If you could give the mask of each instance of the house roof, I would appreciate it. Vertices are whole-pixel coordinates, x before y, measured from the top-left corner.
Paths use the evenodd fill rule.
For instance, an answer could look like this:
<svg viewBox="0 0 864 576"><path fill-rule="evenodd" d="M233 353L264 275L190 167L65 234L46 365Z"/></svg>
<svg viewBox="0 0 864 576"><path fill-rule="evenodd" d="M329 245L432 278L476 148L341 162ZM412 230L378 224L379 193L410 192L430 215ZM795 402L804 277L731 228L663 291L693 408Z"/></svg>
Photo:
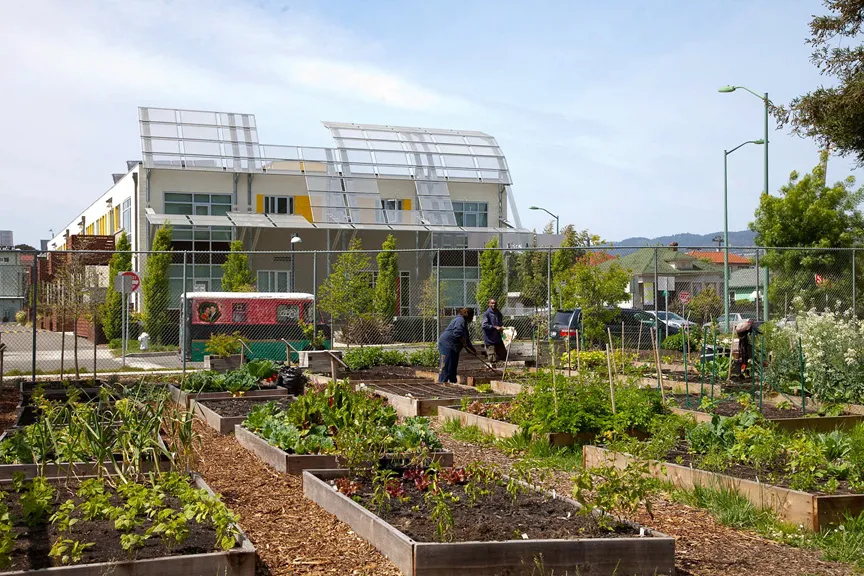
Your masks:
<svg viewBox="0 0 864 576"><path fill-rule="evenodd" d="M687 253L688 255L701 260L707 260L713 263L722 265L724 262L724 253L721 251L692 251ZM752 264L751 260L738 254L734 254L730 252L728 256L729 265L750 265Z"/></svg>
<svg viewBox="0 0 864 576"><path fill-rule="evenodd" d="M746 268L732 272L729 279L729 288L750 288L754 289L757 285L757 269L753 268ZM764 286L766 281L767 273L767 268L761 268L758 270L759 274L759 286Z"/></svg>
<svg viewBox="0 0 864 576"><path fill-rule="evenodd" d="M700 260L680 251L667 247L657 247L656 251L659 261L657 267L657 274L677 276L722 272L722 266ZM653 274L655 270L654 256L655 252L655 247L646 247L632 253L599 265L603 267L611 267L611 262L615 262L622 267L629 270L635 275ZM688 263L692 265L692 269L683 269L676 267L683 263Z"/></svg>

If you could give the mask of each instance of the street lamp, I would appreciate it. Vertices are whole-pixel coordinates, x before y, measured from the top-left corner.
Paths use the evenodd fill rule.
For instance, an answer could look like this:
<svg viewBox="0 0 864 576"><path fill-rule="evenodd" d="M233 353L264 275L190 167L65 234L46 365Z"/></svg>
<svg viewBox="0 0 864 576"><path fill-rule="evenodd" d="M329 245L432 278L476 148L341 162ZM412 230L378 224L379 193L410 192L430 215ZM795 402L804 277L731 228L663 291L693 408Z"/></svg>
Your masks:
<svg viewBox="0 0 864 576"><path fill-rule="evenodd" d="M740 89L748 92L763 101L764 110L764 194L770 194L769 183L769 153L768 149L769 139L769 115L771 103L767 92L760 94L744 86L738 86L728 85L717 89L721 93L730 93ZM763 316L766 321L768 319L769 307L768 298L763 298ZM766 272L765 290L767 295L768 276Z"/></svg>
<svg viewBox="0 0 864 576"><path fill-rule="evenodd" d="M749 140L741 144L730 150L724 150L724 232L723 236L724 248L724 314L725 332L729 333L730 329L729 320L729 270L728 257L729 253L728 230L728 156L740 148L748 144L764 145L765 141L762 138L757 140Z"/></svg>
<svg viewBox="0 0 864 576"><path fill-rule="evenodd" d="M554 218L556 222L556 234L560 234L559 223L559 216L550 212L544 208L536 206L530 206L529 209L532 210L540 210L545 212Z"/></svg>
<svg viewBox="0 0 864 576"><path fill-rule="evenodd" d="M302 242L301 237L295 233L292 236L290 241L291 259L291 269L290 271L291 275L289 291L294 293L295 279L295 271L294 256L295 244Z"/></svg>

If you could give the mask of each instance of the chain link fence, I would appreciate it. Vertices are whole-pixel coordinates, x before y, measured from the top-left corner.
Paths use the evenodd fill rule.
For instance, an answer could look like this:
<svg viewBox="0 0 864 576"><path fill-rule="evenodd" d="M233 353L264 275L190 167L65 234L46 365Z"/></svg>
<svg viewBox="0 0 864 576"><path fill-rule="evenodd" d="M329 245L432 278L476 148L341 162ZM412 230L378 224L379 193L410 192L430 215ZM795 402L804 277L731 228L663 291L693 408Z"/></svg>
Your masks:
<svg viewBox="0 0 864 576"><path fill-rule="evenodd" d="M650 350L651 327L661 342L688 323L695 329L712 323L725 330L726 313L732 325L743 318L793 325L797 316L807 310L845 312L861 317L858 291L861 249L741 248L711 246L599 247L565 248L428 249L248 252L177 250L170 252L134 252L112 265L113 252L0 252L0 374L6 377L57 374L66 377L88 377L95 373L202 368L207 357L241 355L255 358L296 359L298 350L379 345L415 350L430 346L462 307L476 310L471 338L482 343L481 318L489 300L495 299L506 324L517 328L511 356L547 364L550 339L562 348L575 346L576 329L583 326L579 345L600 347L611 338L613 345ZM136 277L123 295L113 287L117 273L130 269ZM594 333L586 340L592 321Z"/></svg>

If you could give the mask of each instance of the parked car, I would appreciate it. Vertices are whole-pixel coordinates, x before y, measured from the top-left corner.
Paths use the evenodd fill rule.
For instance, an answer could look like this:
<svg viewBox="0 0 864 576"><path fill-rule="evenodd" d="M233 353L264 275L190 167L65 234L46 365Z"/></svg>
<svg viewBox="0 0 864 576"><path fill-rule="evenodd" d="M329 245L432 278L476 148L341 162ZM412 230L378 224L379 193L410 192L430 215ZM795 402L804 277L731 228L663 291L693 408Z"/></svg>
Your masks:
<svg viewBox="0 0 864 576"><path fill-rule="evenodd" d="M745 313L729 313L729 332L733 331L736 324L744 320L754 320L754 326L757 328L765 322L759 321L755 321L755 314ZM725 316L721 315L712 322L703 325L703 330L712 330L712 325L716 326L718 333L726 333Z"/></svg>
<svg viewBox="0 0 864 576"><path fill-rule="evenodd" d="M622 321L625 346L634 347L639 343L641 333L641 344L644 348L650 344L650 328L657 328L662 338L679 333L680 327L658 319L650 313L641 309L615 308L615 313L610 321L605 326L614 338L620 339L622 335ZM550 338L555 341L569 341L571 347L575 347L577 334L581 327L581 309L568 309L555 311L550 332Z"/></svg>
<svg viewBox="0 0 864 576"><path fill-rule="evenodd" d="M581 317L581 313L580 309L570 309L568 310L557 310L552 320L552 324L550 328L550 339L555 341L570 340L575 341L580 325Z"/></svg>
<svg viewBox="0 0 864 576"><path fill-rule="evenodd" d="M656 317L670 326L675 326L680 329L685 326L690 327L696 326L696 323L688 320L681 316L673 312L665 311L659 311L647 310L646 313Z"/></svg>

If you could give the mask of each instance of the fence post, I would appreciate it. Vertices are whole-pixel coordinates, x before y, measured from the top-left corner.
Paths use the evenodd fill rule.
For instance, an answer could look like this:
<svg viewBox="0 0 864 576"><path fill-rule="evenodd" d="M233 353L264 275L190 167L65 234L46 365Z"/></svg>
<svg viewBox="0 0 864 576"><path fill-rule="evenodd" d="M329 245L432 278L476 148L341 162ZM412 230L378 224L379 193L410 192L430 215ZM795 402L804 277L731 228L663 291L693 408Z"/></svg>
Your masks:
<svg viewBox="0 0 864 576"><path fill-rule="evenodd" d="M657 348L659 351L660 340L660 336L658 316L659 284L659 266L658 262L659 258L659 250L656 245L654 248L654 284L653 289L654 293L653 295L655 316L656 334L656 342Z"/></svg>
<svg viewBox="0 0 864 576"><path fill-rule="evenodd" d="M188 333L191 328L191 322L187 322L188 312L187 308L188 304L187 291L187 256L188 252L184 250L183 255L183 262L182 279L183 287L182 291L181 322L183 328L181 336L182 339L181 348L182 374L185 379L187 364L187 355L186 342L191 340Z"/></svg>
<svg viewBox="0 0 864 576"><path fill-rule="evenodd" d="M435 274L436 282L435 280L436 288L436 329L433 337L437 339L437 335L440 331L440 314L441 310L440 293L440 247L436 253L436 259Z"/></svg>
<svg viewBox="0 0 864 576"><path fill-rule="evenodd" d="M764 292L763 305L763 320L767 322L769 319L769 301L768 294L770 273L770 269L765 268L765 281L763 287Z"/></svg>
<svg viewBox="0 0 864 576"><path fill-rule="evenodd" d="M38 272L38 263L39 253L37 250L34 254L32 273L32 282L31 286L32 306L31 312L32 324L32 336L31 381L35 383L36 379L37 337L37 321L38 299L38 285L39 281Z"/></svg>
<svg viewBox="0 0 864 576"><path fill-rule="evenodd" d="M551 322L552 316L551 309L552 305L551 294L551 286L552 280L551 269L552 249L550 245L548 249L547 260L547 341L549 335L551 332ZM551 342L550 344L550 352L551 350Z"/></svg>
<svg viewBox="0 0 864 576"><path fill-rule="evenodd" d="M755 309L756 317L755 319L758 323L759 319L759 313L760 279L759 251L757 247L755 254L756 274L755 282L756 292L756 304Z"/></svg>
<svg viewBox="0 0 864 576"><path fill-rule="evenodd" d="M858 316L857 312L856 291L856 274L855 249L853 246L852 251L852 262L851 266L852 270L852 308L854 317L857 318Z"/></svg>

